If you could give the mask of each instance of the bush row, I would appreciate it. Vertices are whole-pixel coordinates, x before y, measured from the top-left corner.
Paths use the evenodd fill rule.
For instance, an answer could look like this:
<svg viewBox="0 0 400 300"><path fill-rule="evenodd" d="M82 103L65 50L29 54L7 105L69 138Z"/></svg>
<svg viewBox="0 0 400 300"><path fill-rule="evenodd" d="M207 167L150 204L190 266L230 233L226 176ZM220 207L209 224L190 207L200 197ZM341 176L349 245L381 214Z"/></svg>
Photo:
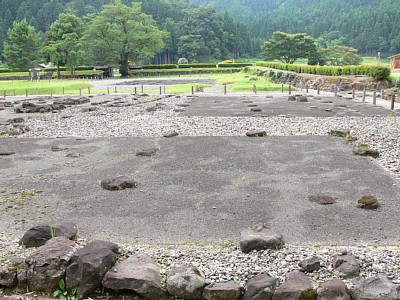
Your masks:
<svg viewBox="0 0 400 300"><path fill-rule="evenodd" d="M95 68L92 66L79 66L75 67L75 69L76 71L81 70L92 70ZM43 71L48 72L53 71L57 71L57 67L47 67L49 68L44 68ZM65 71L68 69L65 67L60 67L60 71Z"/></svg>
<svg viewBox="0 0 400 300"><path fill-rule="evenodd" d="M22 72L27 72L27 70L16 69L0 68L0 73L7 73Z"/></svg>
<svg viewBox="0 0 400 300"><path fill-rule="evenodd" d="M173 64L153 65L146 65L142 66L143 71L144 70L155 69L173 69L180 68L178 69L198 68L214 68L218 67L223 68L234 68L250 66L253 64L251 63L222 63L218 64L206 63L199 63L197 64L185 64L177 65Z"/></svg>
<svg viewBox="0 0 400 300"><path fill-rule="evenodd" d="M370 76L378 80L386 79L390 76L391 72L390 68L388 67L373 65L347 66L320 66L302 65L288 64L277 62L257 62L256 65L261 66L277 69L296 72L297 73L303 73L320 75L333 76L363 75Z"/></svg>

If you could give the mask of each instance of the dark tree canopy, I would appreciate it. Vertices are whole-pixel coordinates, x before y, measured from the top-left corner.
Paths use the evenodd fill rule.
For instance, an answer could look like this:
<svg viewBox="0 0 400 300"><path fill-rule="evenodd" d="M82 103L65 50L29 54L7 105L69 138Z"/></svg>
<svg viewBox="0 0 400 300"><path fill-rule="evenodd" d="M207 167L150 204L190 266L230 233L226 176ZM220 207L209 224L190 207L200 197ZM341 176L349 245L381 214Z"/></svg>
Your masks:
<svg viewBox="0 0 400 300"><path fill-rule="evenodd" d="M274 32L272 38L265 42L262 47L262 54L264 59L268 61L279 60L285 63L293 64L297 59L303 58L307 58L315 56L317 52L317 47L316 40L304 33L292 34L281 32Z"/></svg>
<svg viewBox="0 0 400 300"><path fill-rule="evenodd" d="M41 40L40 35L36 33L34 27L28 24L24 18L21 22L14 22L13 27L9 29L7 34L9 42L4 42L4 55L10 68L21 69L26 70L33 67L39 56L39 49Z"/></svg>

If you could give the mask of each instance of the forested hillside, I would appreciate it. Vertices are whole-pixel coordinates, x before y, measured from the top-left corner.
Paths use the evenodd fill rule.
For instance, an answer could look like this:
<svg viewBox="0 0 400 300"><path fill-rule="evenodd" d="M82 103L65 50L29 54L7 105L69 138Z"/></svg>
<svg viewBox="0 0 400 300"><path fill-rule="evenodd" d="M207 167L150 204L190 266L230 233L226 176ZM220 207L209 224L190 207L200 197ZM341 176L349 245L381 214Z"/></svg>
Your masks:
<svg viewBox="0 0 400 300"><path fill-rule="evenodd" d="M190 59L202 60L252 56L258 54L259 48L254 48L247 27L232 18L218 14L212 7L198 7L187 2L175 0L135 0L134 2L141 2L143 12L152 15L156 21L159 28L170 33L165 43L164 50L155 57L155 63L166 63L175 61L180 55L180 49L193 54ZM14 21L20 21L25 19L43 35L62 12L72 13L80 17L100 11L103 5L113 1L107 0L0 0L0 55L3 51L3 43L7 38L7 30L12 27ZM132 1L123 0L122 3L129 5Z"/></svg>
<svg viewBox="0 0 400 300"><path fill-rule="evenodd" d="M229 1L221 0L190 0L197 4L210 4L223 14L226 10L233 17L249 24L251 37L263 40L270 38L274 31L282 31L291 33L304 32L316 38L322 37L324 41L328 41L339 38L344 36L344 43L357 49L364 54L375 55L379 51L387 54L400 53L400 4L398 0L323 0L319 1L309 0L236 0Z"/></svg>
<svg viewBox="0 0 400 300"><path fill-rule="evenodd" d="M229 1L221 0L133 0L142 3L142 9L144 13L152 15L160 29L169 32L162 52L157 55L153 63L175 62L184 53L191 60L203 61L258 56L261 44L272 36L274 30L292 33L305 32L317 39L323 48L333 40L340 40L345 44L358 49L361 54L376 55L379 50L384 56L400 52L400 17L399 0L233 0ZM62 12L74 14L87 22L91 19L87 15L99 12L104 4L109 4L112 0L0 0L0 57L3 52L3 44L7 39L7 30L12 27L14 21L26 20L44 37L50 26ZM125 4L129 4L131 0L121 0Z"/></svg>

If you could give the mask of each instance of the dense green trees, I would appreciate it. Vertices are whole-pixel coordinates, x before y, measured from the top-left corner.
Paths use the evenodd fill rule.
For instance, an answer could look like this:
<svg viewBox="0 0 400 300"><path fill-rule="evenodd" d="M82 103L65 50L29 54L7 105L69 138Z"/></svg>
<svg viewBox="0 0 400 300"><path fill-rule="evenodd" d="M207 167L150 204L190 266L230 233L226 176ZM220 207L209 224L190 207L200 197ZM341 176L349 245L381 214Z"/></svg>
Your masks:
<svg viewBox="0 0 400 300"><path fill-rule="evenodd" d="M92 55L99 62L105 63L111 65L120 64L120 73L124 76L128 74L128 68L130 60L135 63L141 61L146 58L154 56L163 46L163 38L168 34L158 29L155 25L154 20L148 15L144 14L141 10L140 3L134 3L130 6L125 5L119 0L115 0L113 4L104 5L102 11L90 20L87 31L85 35L86 44L89 49L88 53ZM96 54L101 53L100 57Z"/></svg>
<svg viewBox="0 0 400 300"><path fill-rule="evenodd" d="M321 38L321 46L326 48L332 40L341 39L343 44L356 49L362 54L375 55L380 51L383 56L400 52L400 10L398 10L398 0L323 0L319 1L307 0L233 0L229 1L221 0L121 0L121 4L131 7L131 2L142 2L142 12L152 16L158 28L169 33L164 39L164 47L152 58L152 63L175 63L180 56L192 57L192 61L198 61L253 57L260 54L260 48L264 42L272 37L273 32L278 31L293 33L304 32L315 38ZM25 20L45 39L51 25L57 20L60 13L72 14L82 19L86 24L91 18L85 18L89 14L96 14L111 0L0 0L0 60L4 60L3 48L4 42L8 41L7 30L13 26L13 22ZM102 53L100 48L93 60L97 61L108 52Z"/></svg>
<svg viewBox="0 0 400 300"><path fill-rule="evenodd" d="M60 74L60 65L64 65L71 70L71 74L73 74L75 68L80 62L84 54L83 51L81 39L85 29L85 25L81 19L74 15L63 13L59 15L57 20L51 25L50 30L46 32L46 36L42 51L48 61L50 61L57 66L58 77Z"/></svg>
<svg viewBox="0 0 400 300"><path fill-rule="evenodd" d="M325 64L335 66L360 65L361 59L357 53L357 49L349 47L342 45L331 45L326 48L320 49L322 58Z"/></svg>
<svg viewBox="0 0 400 300"><path fill-rule="evenodd" d="M34 27L28 24L24 18L21 22L14 21L13 27L9 29L7 34L9 42L4 42L4 55L8 62L8 67L16 69L28 69L34 66L34 62L35 63L39 56L39 50L41 38L35 31Z"/></svg>
<svg viewBox="0 0 400 300"><path fill-rule="evenodd" d="M293 64L297 59L304 58L312 58L316 56L317 52L317 47L316 40L304 33L292 34L276 31L278 32L274 32L272 38L265 42L262 47L262 52L263 58L268 61L279 60L284 63Z"/></svg>

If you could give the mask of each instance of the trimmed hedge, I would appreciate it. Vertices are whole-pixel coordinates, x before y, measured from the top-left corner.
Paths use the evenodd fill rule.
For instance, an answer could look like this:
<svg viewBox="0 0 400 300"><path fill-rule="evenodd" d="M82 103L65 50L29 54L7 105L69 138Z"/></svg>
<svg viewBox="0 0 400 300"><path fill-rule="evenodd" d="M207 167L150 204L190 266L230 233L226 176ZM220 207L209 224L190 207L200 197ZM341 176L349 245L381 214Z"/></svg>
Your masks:
<svg viewBox="0 0 400 300"><path fill-rule="evenodd" d="M12 69L4 68L0 68L0 73L8 73L23 72L28 72L27 70L23 69Z"/></svg>
<svg viewBox="0 0 400 300"><path fill-rule="evenodd" d="M76 71L81 70L92 70L95 68L92 66L79 66L75 67L75 69ZM48 72L53 71L57 71L57 67L47 67L49 68L44 68L43 71ZM60 71L67 71L67 68L65 67L60 67Z"/></svg>
<svg viewBox="0 0 400 300"><path fill-rule="evenodd" d="M220 63L219 65L218 63L218 67L223 68L235 68L240 67L240 68L254 65L251 63Z"/></svg>
<svg viewBox="0 0 400 300"><path fill-rule="evenodd" d="M177 65L173 64L164 64L162 65L143 65L142 69L146 70L147 69L176 69L177 67Z"/></svg>
<svg viewBox="0 0 400 300"><path fill-rule="evenodd" d="M390 76L391 72L390 68L382 66L374 65L346 66L322 66L302 65L288 64L277 62L257 62L256 65L259 66L269 67L270 68L294 72L329 76L338 76L361 75L370 76L378 80L386 79Z"/></svg>
<svg viewBox="0 0 400 300"><path fill-rule="evenodd" d="M178 65L178 68L182 69L187 68L216 68L216 64L206 63L200 63L198 64L182 64Z"/></svg>

